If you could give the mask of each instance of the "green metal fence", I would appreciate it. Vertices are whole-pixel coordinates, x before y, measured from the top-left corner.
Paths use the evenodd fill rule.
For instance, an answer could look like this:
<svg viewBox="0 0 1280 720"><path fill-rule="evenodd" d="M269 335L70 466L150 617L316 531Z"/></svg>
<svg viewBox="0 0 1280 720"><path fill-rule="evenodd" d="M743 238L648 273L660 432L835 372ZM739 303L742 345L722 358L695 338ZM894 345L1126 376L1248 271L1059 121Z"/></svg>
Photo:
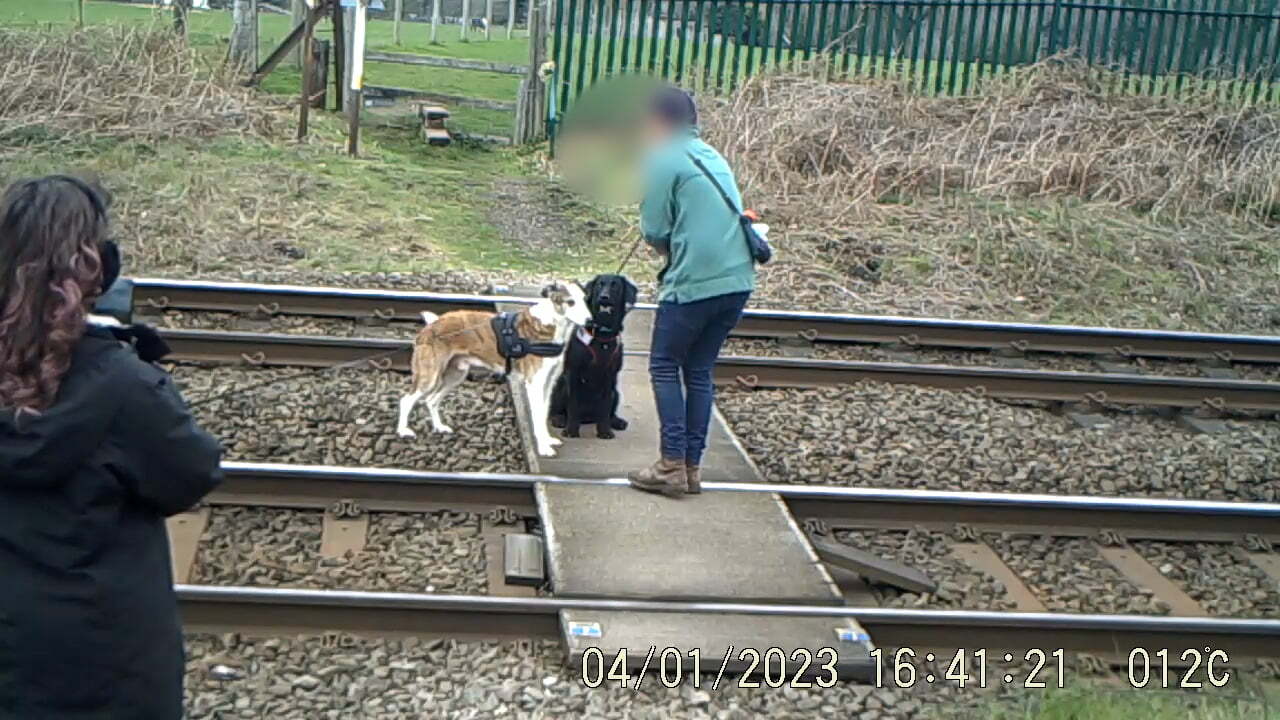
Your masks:
<svg viewBox="0 0 1280 720"><path fill-rule="evenodd" d="M1174 95L1197 86L1243 102L1280 102L1280 0L1112 0L1104 2L1038 0L550 0L555 18L552 57L557 63L558 107L562 110L590 84L620 73L647 73L701 90L730 90L755 73L821 58L832 75L854 74L905 78L923 93L966 94L979 78L1057 55L1074 56L1104 70L1115 91Z"/></svg>

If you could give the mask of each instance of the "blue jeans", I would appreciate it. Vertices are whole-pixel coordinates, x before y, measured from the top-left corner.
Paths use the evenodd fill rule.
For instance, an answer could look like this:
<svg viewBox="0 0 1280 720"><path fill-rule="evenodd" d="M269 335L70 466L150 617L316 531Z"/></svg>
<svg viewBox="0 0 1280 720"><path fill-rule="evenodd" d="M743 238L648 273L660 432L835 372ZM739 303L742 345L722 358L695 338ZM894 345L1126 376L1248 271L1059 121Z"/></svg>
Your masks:
<svg viewBox="0 0 1280 720"><path fill-rule="evenodd" d="M660 302L655 318L649 368L661 426L660 442L663 459L682 460L691 465L699 464L705 449L713 402L712 369L724 342L740 318L750 293L742 292L718 296L690 303Z"/></svg>

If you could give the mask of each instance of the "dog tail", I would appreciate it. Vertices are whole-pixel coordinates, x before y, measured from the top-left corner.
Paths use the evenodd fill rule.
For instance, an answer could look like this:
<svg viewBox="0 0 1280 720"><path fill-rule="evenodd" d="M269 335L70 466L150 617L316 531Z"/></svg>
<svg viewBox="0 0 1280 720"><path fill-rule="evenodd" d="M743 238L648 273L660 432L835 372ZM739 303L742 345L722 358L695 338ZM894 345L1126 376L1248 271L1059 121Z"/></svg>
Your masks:
<svg viewBox="0 0 1280 720"><path fill-rule="evenodd" d="M429 311L422 311L421 316L425 325L429 326L435 322L439 319L439 315Z"/></svg>

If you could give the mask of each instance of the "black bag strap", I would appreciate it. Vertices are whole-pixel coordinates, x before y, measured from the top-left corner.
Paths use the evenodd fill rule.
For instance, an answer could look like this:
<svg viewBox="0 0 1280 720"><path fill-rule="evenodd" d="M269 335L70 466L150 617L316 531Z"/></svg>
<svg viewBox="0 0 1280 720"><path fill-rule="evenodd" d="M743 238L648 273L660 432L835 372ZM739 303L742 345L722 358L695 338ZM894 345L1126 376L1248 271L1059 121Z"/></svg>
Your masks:
<svg viewBox="0 0 1280 720"><path fill-rule="evenodd" d="M742 212L738 209L724 188L706 166L690 151L686 151L686 154L689 158L701 172L713 185L717 190L727 206L736 216L741 216Z"/></svg>

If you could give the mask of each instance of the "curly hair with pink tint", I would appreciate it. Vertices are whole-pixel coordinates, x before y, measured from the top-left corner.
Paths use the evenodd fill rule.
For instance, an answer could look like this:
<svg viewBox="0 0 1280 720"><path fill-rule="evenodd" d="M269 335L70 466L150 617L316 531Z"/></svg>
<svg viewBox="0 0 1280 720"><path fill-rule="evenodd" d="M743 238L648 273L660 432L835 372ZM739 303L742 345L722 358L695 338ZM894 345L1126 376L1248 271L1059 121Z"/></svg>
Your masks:
<svg viewBox="0 0 1280 720"><path fill-rule="evenodd" d="M0 406L14 411L43 411L55 402L63 377L69 369L74 348L85 331L87 314L100 293L102 266L100 248L106 233L105 200L88 186L61 176L16 182L0 198Z"/></svg>

